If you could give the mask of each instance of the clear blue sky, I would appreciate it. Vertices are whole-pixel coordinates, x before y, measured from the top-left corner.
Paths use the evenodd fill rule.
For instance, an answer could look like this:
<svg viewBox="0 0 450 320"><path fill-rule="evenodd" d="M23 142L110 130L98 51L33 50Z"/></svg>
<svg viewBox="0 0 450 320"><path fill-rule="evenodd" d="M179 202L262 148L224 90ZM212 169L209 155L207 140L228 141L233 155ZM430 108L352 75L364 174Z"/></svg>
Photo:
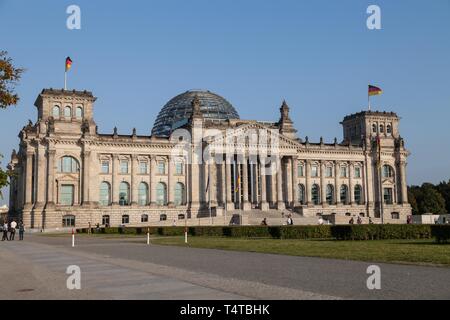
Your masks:
<svg viewBox="0 0 450 320"><path fill-rule="evenodd" d="M379 85L385 93L372 99L375 109L397 112L402 117L400 131L411 154L408 167L408 183L419 184L426 181L435 182L450 178L450 0L419 1L415 0L401 1L364 0L332 1L191 0L137 1L0 1L0 49L8 50L17 65L27 68L18 90L22 100L18 106L0 112L0 152L6 156L5 165L12 149L18 147L18 132L29 119L36 120L34 100L42 88L61 88L63 84L64 58L69 55L74 60L68 83L69 88L92 90L98 98L95 109L95 119L101 132L111 132L116 125L121 133L130 133L135 126L139 134L149 134L158 111L172 97L191 88L209 89L227 98L240 113L241 119L278 120L278 109L283 99L287 99L299 135L318 142L321 135L327 141L343 137L339 123L346 114L357 112L367 107L367 83ZM380 5L382 15L382 30L368 30L366 26L366 10L369 4ZM66 7L75 3L81 7L82 30L67 30L66 25Z"/></svg>

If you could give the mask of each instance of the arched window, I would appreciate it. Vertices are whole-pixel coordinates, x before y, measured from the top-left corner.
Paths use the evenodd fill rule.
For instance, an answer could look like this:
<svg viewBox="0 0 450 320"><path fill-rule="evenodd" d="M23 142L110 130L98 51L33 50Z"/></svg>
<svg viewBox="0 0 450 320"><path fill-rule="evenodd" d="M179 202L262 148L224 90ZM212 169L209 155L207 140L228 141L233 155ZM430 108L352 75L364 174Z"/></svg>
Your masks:
<svg viewBox="0 0 450 320"><path fill-rule="evenodd" d="M76 109L76 118L78 119L82 119L83 117L83 108L79 106Z"/></svg>
<svg viewBox="0 0 450 320"><path fill-rule="evenodd" d="M340 202L344 204L347 204L348 202L348 189L347 185L342 185L340 188Z"/></svg>
<svg viewBox="0 0 450 320"><path fill-rule="evenodd" d="M362 204L362 189L361 185L357 184L354 189L354 198L356 203L358 204Z"/></svg>
<svg viewBox="0 0 450 320"><path fill-rule="evenodd" d="M334 189L333 185L329 184L328 183L326 190L326 200L327 204L332 205L334 201L333 202L334 194Z"/></svg>
<svg viewBox="0 0 450 320"><path fill-rule="evenodd" d="M387 125L386 129L386 133L389 134L393 133L392 132L392 127L389 123L389 125Z"/></svg>
<svg viewBox="0 0 450 320"><path fill-rule="evenodd" d="M377 126L378 125L374 124L372 126L372 131L373 133L377 133Z"/></svg>
<svg viewBox="0 0 450 320"><path fill-rule="evenodd" d="M298 200L300 204L304 205L305 203L305 188L303 184L298 184Z"/></svg>
<svg viewBox="0 0 450 320"><path fill-rule="evenodd" d="M146 214L142 214L141 217L141 222L148 222L148 215Z"/></svg>
<svg viewBox="0 0 450 320"><path fill-rule="evenodd" d="M121 182L119 186L119 205L124 206L129 205L129 184L126 182Z"/></svg>
<svg viewBox="0 0 450 320"><path fill-rule="evenodd" d="M74 158L70 156L65 156L63 157L62 157L58 165L59 172L66 173L76 173L80 170L79 169L78 161Z"/></svg>
<svg viewBox="0 0 450 320"><path fill-rule="evenodd" d="M141 182L139 185L138 199L138 203L140 206L144 206L148 204L148 186L145 182Z"/></svg>
<svg viewBox="0 0 450 320"><path fill-rule="evenodd" d="M320 189L318 185L316 184L315 183L312 187L311 192L312 201L314 205L318 205L320 202Z"/></svg>
<svg viewBox="0 0 450 320"><path fill-rule="evenodd" d="M386 178L390 178L394 176L394 171L392 167L388 165L384 165L383 168L383 177Z"/></svg>
<svg viewBox="0 0 450 320"><path fill-rule="evenodd" d="M184 205L185 203L185 197L184 186L182 183L178 182L175 186L175 192L174 199L175 205Z"/></svg>
<svg viewBox="0 0 450 320"><path fill-rule="evenodd" d="M107 182L103 181L100 185L100 191L99 204L102 206L109 206L111 203L111 191L110 184Z"/></svg>
<svg viewBox="0 0 450 320"><path fill-rule="evenodd" d="M157 185L156 190L156 201L158 205L167 205L167 189L165 183L161 182L160 181Z"/></svg>
<svg viewBox="0 0 450 320"><path fill-rule="evenodd" d="M55 119L59 119L60 117L60 110L59 106L55 105L53 108L52 113L53 118Z"/></svg>
<svg viewBox="0 0 450 320"><path fill-rule="evenodd" d="M380 127L380 133L384 133L384 125L381 124Z"/></svg>
<svg viewBox="0 0 450 320"><path fill-rule="evenodd" d="M71 118L72 116L72 110L70 106L66 106L64 109L64 117L67 118Z"/></svg>
<svg viewBox="0 0 450 320"><path fill-rule="evenodd" d="M183 214L178 214L178 220L184 220L185 219L185 215Z"/></svg>

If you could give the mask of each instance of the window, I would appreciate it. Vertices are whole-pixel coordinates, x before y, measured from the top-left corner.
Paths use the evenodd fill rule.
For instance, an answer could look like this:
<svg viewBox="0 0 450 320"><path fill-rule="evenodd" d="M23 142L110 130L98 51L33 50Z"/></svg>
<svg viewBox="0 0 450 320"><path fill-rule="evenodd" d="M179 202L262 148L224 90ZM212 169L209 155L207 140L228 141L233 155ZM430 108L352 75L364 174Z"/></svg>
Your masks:
<svg viewBox="0 0 450 320"><path fill-rule="evenodd" d="M302 164L298 164L298 177L303 177L304 175L304 165Z"/></svg>
<svg viewBox="0 0 450 320"><path fill-rule="evenodd" d="M318 205L320 202L320 189L318 185L316 184L315 183L312 187L311 192L312 201L314 205Z"/></svg>
<svg viewBox="0 0 450 320"><path fill-rule="evenodd" d="M106 161L102 161L101 164L101 172L104 173L109 173L109 161L105 160Z"/></svg>
<svg viewBox="0 0 450 320"><path fill-rule="evenodd" d="M378 125L374 124L372 126L372 131L373 133L377 133L377 126Z"/></svg>
<svg viewBox="0 0 450 320"><path fill-rule="evenodd" d="M334 190L333 186L334 185L328 184L326 190L326 200L327 204L332 205L334 196L333 198Z"/></svg>
<svg viewBox="0 0 450 320"><path fill-rule="evenodd" d="M122 215L122 224L128 224L129 222L129 215Z"/></svg>
<svg viewBox="0 0 450 320"><path fill-rule="evenodd" d="M120 162L120 173L125 174L129 173L128 172L128 160L123 160L121 161Z"/></svg>
<svg viewBox="0 0 450 320"><path fill-rule="evenodd" d="M104 206L109 206L111 203L111 192L110 185L109 183L104 181L100 185L100 190L99 205Z"/></svg>
<svg viewBox="0 0 450 320"><path fill-rule="evenodd" d="M82 119L83 117L83 111L82 107L77 107L76 110L76 118L78 119Z"/></svg>
<svg viewBox="0 0 450 320"><path fill-rule="evenodd" d="M165 214L161 214L160 217L160 221L166 221L167 219L167 215Z"/></svg>
<svg viewBox="0 0 450 320"><path fill-rule="evenodd" d="M298 200L300 204L304 205L305 203L305 188L303 184L298 184Z"/></svg>
<svg viewBox="0 0 450 320"><path fill-rule="evenodd" d="M185 215L183 214L179 214L178 216L178 220L184 220L185 219Z"/></svg>
<svg viewBox="0 0 450 320"><path fill-rule="evenodd" d="M67 118L71 118L72 116L72 110L70 106L66 106L64 109L64 117Z"/></svg>
<svg viewBox="0 0 450 320"><path fill-rule="evenodd" d="M318 167L317 165L313 165L312 167L311 165L311 177L318 177Z"/></svg>
<svg viewBox="0 0 450 320"><path fill-rule="evenodd" d="M183 173L183 163L179 161L175 163L175 173L178 175L182 175Z"/></svg>
<svg viewBox="0 0 450 320"><path fill-rule="evenodd" d="M102 218L102 225L109 226L110 224L110 216L108 215L103 215Z"/></svg>
<svg viewBox="0 0 450 320"><path fill-rule="evenodd" d="M129 205L129 184L126 182L121 182L119 188L119 205L124 206Z"/></svg>
<svg viewBox="0 0 450 320"><path fill-rule="evenodd" d="M351 213L347 212L346 214L345 212L345 216L351 216Z"/></svg>
<svg viewBox="0 0 450 320"><path fill-rule="evenodd" d="M184 186L182 183L178 182L175 186L175 192L174 199L175 205L185 205Z"/></svg>
<svg viewBox="0 0 450 320"><path fill-rule="evenodd" d="M347 204L348 202L348 189L347 185L342 185L340 189L340 202L344 204Z"/></svg>
<svg viewBox="0 0 450 320"><path fill-rule="evenodd" d="M148 186L146 183L142 182L139 185L138 199L138 203L140 206L144 206L148 204Z"/></svg>
<svg viewBox="0 0 450 320"><path fill-rule="evenodd" d="M384 165L383 168L382 174L384 178L390 178L394 176L394 171L392 167L388 165Z"/></svg>
<svg viewBox="0 0 450 320"><path fill-rule="evenodd" d="M393 188L384 188L383 195L385 205L386 204L393 204L392 189Z"/></svg>
<svg viewBox="0 0 450 320"><path fill-rule="evenodd" d="M165 162L163 161L158 161L158 174L165 174Z"/></svg>
<svg viewBox="0 0 450 320"><path fill-rule="evenodd" d="M73 215L66 215L62 217L62 227L75 227L75 216Z"/></svg>
<svg viewBox="0 0 450 320"><path fill-rule="evenodd" d="M354 189L354 199L357 204L362 204L362 189L361 185L357 184Z"/></svg>
<svg viewBox="0 0 450 320"><path fill-rule="evenodd" d="M390 123L389 125L387 125L386 129L386 133L389 134L393 133L392 132L392 127Z"/></svg>
<svg viewBox="0 0 450 320"><path fill-rule="evenodd" d="M160 181L157 185L156 192L156 201L158 205L167 205L167 189L165 184L161 182Z"/></svg>
<svg viewBox="0 0 450 320"><path fill-rule="evenodd" d="M326 167L326 177L332 177L333 175L333 168L331 167Z"/></svg>
<svg viewBox="0 0 450 320"><path fill-rule="evenodd" d="M384 125L381 124L379 128L380 128L380 133L384 133Z"/></svg>
<svg viewBox="0 0 450 320"><path fill-rule="evenodd" d="M365 213L362 212L360 213L359 214L360 217L365 217Z"/></svg>
<svg viewBox="0 0 450 320"><path fill-rule="evenodd" d="M394 219L400 219L400 214L397 212L392 212L391 214L391 218Z"/></svg>
<svg viewBox="0 0 450 320"><path fill-rule="evenodd" d="M146 214L142 214L141 217L141 222L143 223L148 222L148 215Z"/></svg>
<svg viewBox="0 0 450 320"><path fill-rule="evenodd" d="M59 106L54 106L52 111L52 115L54 119L59 119L60 117L60 110Z"/></svg>
<svg viewBox="0 0 450 320"><path fill-rule="evenodd" d="M347 168L346 166L342 166L340 169L340 175L342 178L346 178L347 176Z"/></svg>
<svg viewBox="0 0 450 320"><path fill-rule="evenodd" d="M59 165L59 171L65 173L77 173L79 168L77 160L72 157L68 156L65 156L61 158Z"/></svg>
<svg viewBox="0 0 450 320"><path fill-rule="evenodd" d="M361 178L361 168L359 167L355 167L354 170L354 177L357 178Z"/></svg>
<svg viewBox="0 0 450 320"><path fill-rule="evenodd" d="M140 162L139 165L139 170L140 174L147 174L148 170L147 169L147 162Z"/></svg>
<svg viewBox="0 0 450 320"><path fill-rule="evenodd" d="M62 205L71 206L73 205L74 201L74 186L72 185L61 185L60 202Z"/></svg>

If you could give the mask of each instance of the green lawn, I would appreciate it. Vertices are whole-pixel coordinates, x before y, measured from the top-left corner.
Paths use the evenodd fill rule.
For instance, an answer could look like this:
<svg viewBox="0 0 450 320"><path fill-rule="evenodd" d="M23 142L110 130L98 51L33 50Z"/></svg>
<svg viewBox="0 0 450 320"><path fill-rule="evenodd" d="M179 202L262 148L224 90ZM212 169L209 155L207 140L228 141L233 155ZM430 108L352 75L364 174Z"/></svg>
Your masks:
<svg viewBox="0 0 450 320"><path fill-rule="evenodd" d="M184 244L184 237L163 237L151 239L152 244L186 246L200 248L207 248L267 253L301 256L332 258L351 260L382 262L389 262L446 266L450 266L450 244L438 244L431 240L390 240L356 241L312 240L247 239L237 238L202 237L189 237L189 244Z"/></svg>

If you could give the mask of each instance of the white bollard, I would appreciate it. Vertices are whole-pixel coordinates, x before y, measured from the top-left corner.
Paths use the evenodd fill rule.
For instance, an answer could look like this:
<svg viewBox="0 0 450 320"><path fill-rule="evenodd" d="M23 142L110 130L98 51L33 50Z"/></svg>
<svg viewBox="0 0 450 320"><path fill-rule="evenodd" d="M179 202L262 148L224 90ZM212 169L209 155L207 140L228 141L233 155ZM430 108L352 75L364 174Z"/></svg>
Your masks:
<svg viewBox="0 0 450 320"><path fill-rule="evenodd" d="M147 233L147 245L151 244L150 243L150 235L148 231Z"/></svg>
<svg viewBox="0 0 450 320"><path fill-rule="evenodd" d="M185 233L185 243L188 243L188 234L186 230Z"/></svg>
<svg viewBox="0 0 450 320"><path fill-rule="evenodd" d="M73 228L72 230L72 247L76 246L75 245L75 236Z"/></svg>

